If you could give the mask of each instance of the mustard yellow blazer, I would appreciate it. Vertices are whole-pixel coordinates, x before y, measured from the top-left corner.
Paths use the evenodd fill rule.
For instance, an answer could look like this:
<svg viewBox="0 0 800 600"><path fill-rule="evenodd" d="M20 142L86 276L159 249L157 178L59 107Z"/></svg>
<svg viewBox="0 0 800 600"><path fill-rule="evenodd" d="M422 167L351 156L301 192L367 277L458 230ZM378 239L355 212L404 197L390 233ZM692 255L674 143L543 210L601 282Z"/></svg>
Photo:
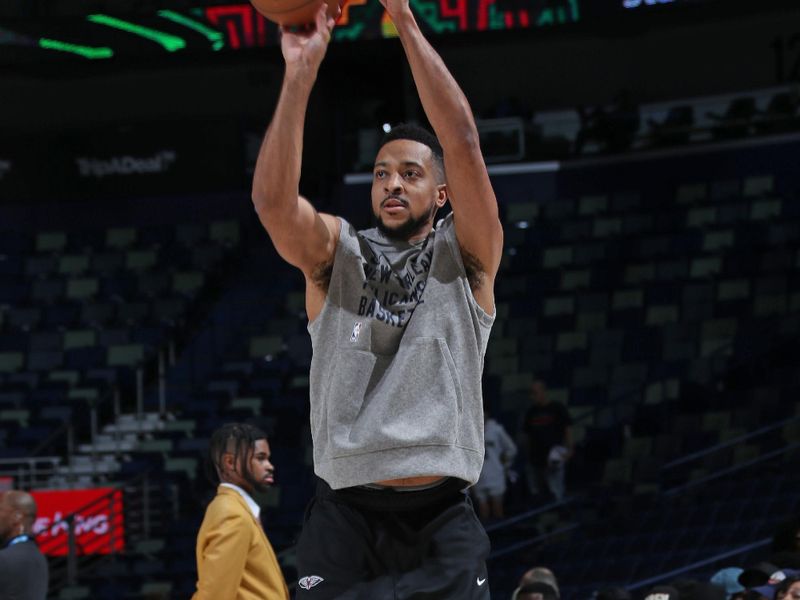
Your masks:
<svg viewBox="0 0 800 600"><path fill-rule="evenodd" d="M197 539L196 554L198 575L197 590L191 600L289 600L289 593L275 554L262 528L240 494L230 488L219 486L215 497L207 508Z"/></svg>

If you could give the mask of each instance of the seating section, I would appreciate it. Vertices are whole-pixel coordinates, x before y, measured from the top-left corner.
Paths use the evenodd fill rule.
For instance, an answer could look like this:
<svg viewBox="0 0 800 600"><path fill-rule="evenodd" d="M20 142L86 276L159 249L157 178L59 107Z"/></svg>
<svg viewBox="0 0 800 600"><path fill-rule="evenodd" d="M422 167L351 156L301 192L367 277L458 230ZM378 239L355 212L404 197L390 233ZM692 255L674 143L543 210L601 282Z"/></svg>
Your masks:
<svg viewBox="0 0 800 600"><path fill-rule="evenodd" d="M785 87L758 90L745 94L730 94L664 102L637 104L631 95L621 95L609 104L582 111L578 109L542 111L529 118L530 111L519 109L509 118L489 118L481 123L488 133L498 128L505 128L507 134L517 134L525 139L522 149L527 160L544 160L563 159L580 155L594 155L745 139L754 136L796 132L800 127L800 102L795 90Z"/></svg>
<svg viewBox="0 0 800 600"><path fill-rule="evenodd" d="M605 511L603 517L565 542L553 543L539 549L537 559L552 567L567 583L562 593L569 598L589 597L598 588L632 584L771 537L777 525L800 508L795 490L798 483L797 473L789 467L792 462L783 462L784 472L754 472L709 485L688 497L671 497L640 502L639 506L603 504L599 497L595 499L597 509ZM758 554L744 552L699 568L690 575L706 581L717 569L733 565L747 565L760 558Z"/></svg>
<svg viewBox="0 0 800 600"><path fill-rule="evenodd" d="M525 390L533 373L548 380L558 396L579 413L582 407L610 406L643 389L652 401L667 394L680 395L682 380L702 380L720 364L747 349L753 332L776 335L781 328L797 327L797 321L786 323L786 316L800 309L800 280L796 275L800 203L777 193L769 176L737 181L681 186L671 198L660 199L638 193L587 195L574 200L565 199L545 205L526 203L508 205L504 269L497 285L499 321L489 346L488 374L497 378L504 410L519 410L513 393Z"/></svg>
<svg viewBox="0 0 800 600"><path fill-rule="evenodd" d="M800 281L797 276L800 242L797 199L791 190L778 190L773 177L761 175L742 179L681 186L659 202L657 193L595 194L549 204L521 203L506 207L506 253L503 276L498 279L498 313L505 318L499 322L489 346L487 368L503 421L513 428L527 401L525 391L534 376L552 384L551 396L567 403L576 421L575 432L582 448L570 469L576 484L590 490L596 504L610 492L614 497L676 489L700 481L724 469L745 465L789 445L797 436L797 421L670 469L663 469L669 462L740 437L753 430L799 415L800 356L793 342L800 328ZM712 545L713 528L731 527L717 497L696 540L687 529L680 541L654 549L648 538L676 538L669 524L687 516L686 507L659 506L656 510L666 515L662 531L635 531L648 537L647 544L616 539L621 532L604 529L588 537L586 527L562 545L541 547L541 553L523 553L496 566L495 580L515 581L526 567L538 562L550 565L574 584L567 597L585 597L604 584L622 585L684 565L766 535L776 520L786 517L794 507L765 487L757 506L725 500L752 519L736 536L719 536ZM553 524L539 522L535 530L524 529L517 542L576 521L569 509ZM636 549L637 561L615 550L615 544ZM629 510L624 516L634 529L640 521ZM761 504L786 509L766 516ZM500 546L513 544L515 536L505 536Z"/></svg>
<svg viewBox="0 0 800 600"><path fill-rule="evenodd" d="M38 232L4 231L0 236L0 416L5 437L1 457L23 457L69 421L84 438L88 430L87 406L108 407L115 391L120 391L122 403L132 402L137 390L133 370L151 368L156 355L179 342L191 316L216 289L219 277L239 246L239 225L236 221L157 227L111 227L104 229ZM82 470L76 466L73 474L80 475Z"/></svg>

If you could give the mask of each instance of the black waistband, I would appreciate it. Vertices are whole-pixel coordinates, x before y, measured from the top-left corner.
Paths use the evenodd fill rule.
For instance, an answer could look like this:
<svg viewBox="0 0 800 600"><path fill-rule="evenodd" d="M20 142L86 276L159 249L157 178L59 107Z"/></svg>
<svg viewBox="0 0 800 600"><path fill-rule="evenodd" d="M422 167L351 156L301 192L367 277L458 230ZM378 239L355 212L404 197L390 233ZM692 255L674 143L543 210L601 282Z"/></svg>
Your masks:
<svg viewBox="0 0 800 600"><path fill-rule="evenodd" d="M364 487L352 487L333 490L323 479L318 479L317 490L317 497L355 506L364 509L379 511L410 511L445 502L452 502L465 498L464 490L469 485L464 481L457 478L449 477L439 485L426 489L411 491L399 490L395 488L388 488L376 489Z"/></svg>

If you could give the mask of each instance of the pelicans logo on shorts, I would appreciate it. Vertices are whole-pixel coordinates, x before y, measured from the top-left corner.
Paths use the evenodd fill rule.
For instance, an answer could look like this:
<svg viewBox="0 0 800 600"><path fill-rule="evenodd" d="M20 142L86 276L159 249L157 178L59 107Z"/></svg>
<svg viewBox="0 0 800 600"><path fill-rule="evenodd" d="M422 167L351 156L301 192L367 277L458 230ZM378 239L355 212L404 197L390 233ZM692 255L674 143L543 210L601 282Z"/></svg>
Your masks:
<svg viewBox="0 0 800 600"><path fill-rule="evenodd" d="M324 581L323 578L316 575L312 575L301 578L298 583L301 588L308 590L315 586Z"/></svg>

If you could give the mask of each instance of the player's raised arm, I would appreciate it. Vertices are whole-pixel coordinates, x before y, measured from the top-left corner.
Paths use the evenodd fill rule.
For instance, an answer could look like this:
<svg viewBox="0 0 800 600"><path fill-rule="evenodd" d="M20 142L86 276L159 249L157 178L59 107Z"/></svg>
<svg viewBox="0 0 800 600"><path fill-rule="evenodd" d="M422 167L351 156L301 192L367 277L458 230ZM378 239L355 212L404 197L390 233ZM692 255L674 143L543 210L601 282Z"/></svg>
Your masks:
<svg viewBox="0 0 800 600"><path fill-rule="evenodd" d="M443 148L448 195L453 209L456 233L466 265L474 274L473 292L477 300L485 310L492 311L494 304L492 288L502 254L503 235L496 200L480 149L477 129L470 106L464 94L438 54L422 34L409 7L409 0L381 0L394 23L407 56L423 108Z"/></svg>
<svg viewBox="0 0 800 600"><path fill-rule="evenodd" d="M337 218L318 213L308 201L299 195L299 186L305 118L309 97L331 36L334 20L326 15L327 5L323 5L317 13L315 27L299 32L282 31L281 47L285 62L285 73L278 103L258 156L252 186L252 199L261 222L270 236L278 252L286 261L302 270L308 279L316 267L331 260L338 236Z"/></svg>

